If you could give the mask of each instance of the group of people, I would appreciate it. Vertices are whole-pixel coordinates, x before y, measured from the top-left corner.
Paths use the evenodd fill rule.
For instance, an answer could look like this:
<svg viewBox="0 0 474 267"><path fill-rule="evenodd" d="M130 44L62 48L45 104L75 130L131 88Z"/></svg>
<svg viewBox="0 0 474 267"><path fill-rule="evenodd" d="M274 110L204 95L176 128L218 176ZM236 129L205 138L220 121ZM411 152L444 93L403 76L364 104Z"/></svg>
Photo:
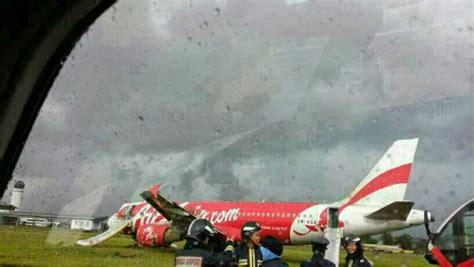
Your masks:
<svg viewBox="0 0 474 267"><path fill-rule="evenodd" d="M371 267L370 262L364 257L363 253L363 249L361 241L359 237L354 235L349 235L344 237L342 241L342 245L348 254L345 258L345 267ZM311 259L300 264L301 267L332 267L336 265L328 260L324 258L326 249L329 244L329 240L323 237L319 237L312 241L312 247L313 255Z"/></svg>
<svg viewBox="0 0 474 267"><path fill-rule="evenodd" d="M255 222L246 222L241 229L241 243L236 247L232 238L227 240L224 251L220 253L215 252L209 248L209 241L217 232L210 222L204 219L196 219L189 226L186 236L186 241L183 250L176 250L175 267L209 267L213 266L220 267L230 266L253 267L286 267L289 265L280 258L283 252L283 246L279 240L269 235L261 240L260 233L261 227ZM359 237L353 235L349 235L342 239L342 244L347 252L345 263L345 267L371 267L369 261L364 257L362 245ZM330 241L323 237L320 237L312 241L312 247L313 255L311 259L300 263L300 267L331 267L336 265L323 257Z"/></svg>

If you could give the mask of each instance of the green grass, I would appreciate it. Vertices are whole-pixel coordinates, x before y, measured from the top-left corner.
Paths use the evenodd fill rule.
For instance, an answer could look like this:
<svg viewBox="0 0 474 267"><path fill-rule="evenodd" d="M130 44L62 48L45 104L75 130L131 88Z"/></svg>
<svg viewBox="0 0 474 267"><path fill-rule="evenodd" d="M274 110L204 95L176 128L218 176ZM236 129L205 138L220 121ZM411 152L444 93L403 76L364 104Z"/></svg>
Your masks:
<svg viewBox="0 0 474 267"><path fill-rule="evenodd" d="M78 247L73 244L77 240L92 236L95 233L87 233L62 229L23 227L0 226L0 265L14 264L19 265L80 266L172 266L174 255L174 250L165 248L151 249L133 247L133 241L130 236L118 235L95 247L90 248ZM374 262L376 266L429 266L421 255L415 255L367 254L370 260ZM292 266L299 266L300 261L310 258L311 254L309 246L289 246L285 248L283 258Z"/></svg>

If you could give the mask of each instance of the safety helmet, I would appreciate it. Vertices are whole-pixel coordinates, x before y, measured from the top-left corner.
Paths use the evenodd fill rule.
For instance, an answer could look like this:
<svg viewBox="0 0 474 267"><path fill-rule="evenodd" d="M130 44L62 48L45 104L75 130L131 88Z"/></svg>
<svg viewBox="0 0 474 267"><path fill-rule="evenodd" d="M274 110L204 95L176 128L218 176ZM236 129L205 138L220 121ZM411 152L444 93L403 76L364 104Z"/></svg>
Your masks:
<svg viewBox="0 0 474 267"><path fill-rule="evenodd" d="M249 221L249 222L244 223L241 229L241 237L242 241L248 241L249 238L251 234L257 232L261 230L261 228L259 224L253 221Z"/></svg>
<svg viewBox="0 0 474 267"><path fill-rule="evenodd" d="M351 234L347 236L346 236L342 239L342 243L341 241L343 247L345 247L350 243L354 243L359 244L361 240L360 237L359 237L355 235Z"/></svg>
<svg viewBox="0 0 474 267"><path fill-rule="evenodd" d="M317 237L311 241L312 245L312 250L315 251L320 251L322 252L326 250L328 245L330 244L330 241L326 238L323 236L319 236Z"/></svg>
<svg viewBox="0 0 474 267"><path fill-rule="evenodd" d="M211 237L215 234L217 233L217 232L209 221L204 219L194 219L189 226L187 233L186 238L191 239L193 239L199 242L204 242L206 238L207 237Z"/></svg>

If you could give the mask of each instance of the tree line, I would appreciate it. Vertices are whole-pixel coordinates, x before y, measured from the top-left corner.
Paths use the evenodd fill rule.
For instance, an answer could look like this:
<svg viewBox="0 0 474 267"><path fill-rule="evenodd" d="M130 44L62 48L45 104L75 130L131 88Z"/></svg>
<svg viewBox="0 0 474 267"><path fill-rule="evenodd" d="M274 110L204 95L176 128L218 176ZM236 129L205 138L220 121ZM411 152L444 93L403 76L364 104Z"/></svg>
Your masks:
<svg viewBox="0 0 474 267"><path fill-rule="evenodd" d="M371 235L361 237L363 243L368 244L373 244L394 245L398 246L402 249L407 250L413 250L417 253L423 253L426 247L428 240L424 238L415 238L410 235L405 233L401 235L394 236L389 232L379 235L375 235L369 236Z"/></svg>

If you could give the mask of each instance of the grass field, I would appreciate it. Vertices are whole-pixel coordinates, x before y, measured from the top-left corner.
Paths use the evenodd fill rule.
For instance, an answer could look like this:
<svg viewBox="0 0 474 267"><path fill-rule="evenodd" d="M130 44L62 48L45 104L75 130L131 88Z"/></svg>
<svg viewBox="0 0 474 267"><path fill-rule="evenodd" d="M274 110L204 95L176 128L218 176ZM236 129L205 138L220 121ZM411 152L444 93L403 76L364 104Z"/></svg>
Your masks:
<svg viewBox="0 0 474 267"><path fill-rule="evenodd" d="M90 248L78 247L73 244L76 240L95 235L91 233L61 229L23 227L0 226L0 265L37 265L60 266L149 266L171 266L174 258L174 250L165 248L153 249L137 248L133 246L133 241L130 236L118 235L95 247ZM410 254L401 255L381 254L367 254L370 260L374 262L374 266L428 266L422 255ZM299 262L311 256L310 246L289 246L285 248L283 259L293 266L299 266Z"/></svg>

